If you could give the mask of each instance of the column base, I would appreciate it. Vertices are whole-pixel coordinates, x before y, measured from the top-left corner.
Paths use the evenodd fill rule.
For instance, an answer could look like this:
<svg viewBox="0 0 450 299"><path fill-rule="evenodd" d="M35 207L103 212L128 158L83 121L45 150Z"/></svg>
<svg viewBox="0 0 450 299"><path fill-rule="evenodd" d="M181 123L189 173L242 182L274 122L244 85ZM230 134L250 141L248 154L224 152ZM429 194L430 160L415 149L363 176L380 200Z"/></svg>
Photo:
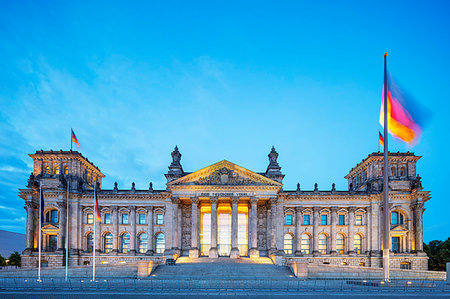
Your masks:
<svg viewBox="0 0 450 299"><path fill-rule="evenodd" d="M239 250L238 248L232 248L230 254L230 258L238 258L240 257Z"/></svg>
<svg viewBox="0 0 450 299"><path fill-rule="evenodd" d="M193 248L189 250L189 257L192 258L198 258L199 256L199 250L197 248Z"/></svg>
<svg viewBox="0 0 450 299"><path fill-rule="evenodd" d="M153 255L154 253L154 251L152 250L147 250L145 254L148 255Z"/></svg>
<svg viewBox="0 0 450 299"><path fill-rule="evenodd" d="M348 254L349 256L353 256L352 257L357 255L355 251L349 251Z"/></svg>
<svg viewBox="0 0 450 299"><path fill-rule="evenodd" d="M303 253L300 251L296 251L295 254L295 256L303 256Z"/></svg>
<svg viewBox="0 0 450 299"><path fill-rule="evenodd" d="M259 250L255 248L251 248L249 252L250 259L251 258L258 258L260 257L259 252Z"/></svg>
<svg viewBox="0 0 450 299"><path fill-rule="evenodd" d="M330 255L333 256L338 256L338 253L335 251L330 251Z"/></svg>
<svg viewBox="0 0 450 299"><path fill-rule="evenodd" d="M28 255L29 253L31 255L33 251L33 248L26 248L23 252L22 254Z"/></svg>
<svg viewBox="0 0 450 299"><path fill-rule="evenodd" d="M315 257L316 257L320 255L318 251L313 251L312 253L314 258Z"/></svg>
<svg viewBox="0 0 450 299"><path fill-rule="evenodd" d="M136 254L136 250L130 250L129 255L135 256Z"/></svg>
<svg viewBox="0 0 450 299"><path fill-rule="evenodd" d="M216 258L220 257L218 255L218 248L216 247L211 247L209 251L209 258Z"/></svg>

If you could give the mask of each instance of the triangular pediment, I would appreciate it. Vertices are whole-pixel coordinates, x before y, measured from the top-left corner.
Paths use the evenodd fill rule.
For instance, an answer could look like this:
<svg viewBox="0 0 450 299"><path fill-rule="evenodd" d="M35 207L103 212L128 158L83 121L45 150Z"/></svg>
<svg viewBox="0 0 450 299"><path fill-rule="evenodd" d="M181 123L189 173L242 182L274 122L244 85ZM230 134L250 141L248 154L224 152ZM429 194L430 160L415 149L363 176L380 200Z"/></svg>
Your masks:
<svg viewBox="0 0 450 299"><path fill-rule="evenodd" d="M57 230L59 229L56 225L48 223L49 224L45 224L42 228L42 230Z"/></svg>
<svg viewBox="0 0 450 299"><path fill-rule="evenodd" d="M226 160L223 160L212 165L167 183L167 187L184 185L189 186L266 186L281 187L282 184L257 173L251 171Z"/></svg>
<svg viewBox="0 0 450 299"><path fill-rule="evenodd" d="M406 232L409 230L407 229L401 225L397 225L399 226L396 226L392 228L391 227L391 232Z"/></svg>

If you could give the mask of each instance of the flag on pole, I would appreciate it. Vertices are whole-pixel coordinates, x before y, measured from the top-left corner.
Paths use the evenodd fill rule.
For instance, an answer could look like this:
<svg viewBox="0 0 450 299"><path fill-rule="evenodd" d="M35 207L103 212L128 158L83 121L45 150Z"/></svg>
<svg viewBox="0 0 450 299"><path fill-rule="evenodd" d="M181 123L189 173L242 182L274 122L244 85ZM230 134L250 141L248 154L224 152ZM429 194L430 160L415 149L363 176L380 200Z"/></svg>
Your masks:
<svg viewBox="0 0 450 299"><path fill-rule="evenodd" d="M416 103L412 97L408 95L396 85L391 75L387 75L388 84L386 89L387 97L387 111L388 131L392 136L405 142L412 146L416 144L420 138L422 132L426 111ZM382 102L379 121L384 128L384 110L385 90L383 85L383 91Z"/></svg>
<svg viewBox="0 0 450 299"><path fill-rule="evenodd" d="M382 148L383 146L384 148L384 139L382 134L381 133L380 131L379 134L379 142Z"/></svg>
<svg viewBox="0 0 450 299"><path fill-rule="evenodd" d="M95 216L98 222L99 221L101 224L101 218L100 216L98 202L97 193L95 193ZM94 188L96 188L95 186Z"/></svg>
<svg viewBox="0 0 450 299"><path fill-rule="evenodd" d="M75 134L74 133L72 129L71 132L71 141L77 145L77 148L81 147L80 146L80 145L77 139Z"/></svg>

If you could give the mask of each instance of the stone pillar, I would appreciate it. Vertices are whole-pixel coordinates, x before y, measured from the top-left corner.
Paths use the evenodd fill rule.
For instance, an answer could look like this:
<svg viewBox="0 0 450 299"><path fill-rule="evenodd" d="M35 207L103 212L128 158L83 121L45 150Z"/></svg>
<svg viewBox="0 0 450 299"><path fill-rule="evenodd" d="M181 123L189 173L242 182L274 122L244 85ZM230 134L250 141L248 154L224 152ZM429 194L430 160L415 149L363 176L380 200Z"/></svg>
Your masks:
<svg viewBox="0 0 450 299"><path fill-rule="evenodd" d="M319 212L320 208L316 206L314 207L313 208L313 235L311 239L311 240L313 243L313 256L317 256L319 255L318 248L318 235L319 229L318 227L320 219L319 218Z"/></svg>
<svg viewBox="0 0 450 299"><path fill-rule="evenodd" d="M232 203L232 246L230 254L230 258L237 258L240 256L238 246L238 198L233 198L231 199Z"/></svg>
<svg viewBox="0 0 450 299"><path fill-rule="evenodd" d="M300 256L302 256L301 247L302 231L301 227L302 213L302 208L300 207L296 207L295 222L296 220L295 229L295 249L296 247L295 255Z"/></svg>
<svg viewBox="0 0 450 299"><path fill-rule="evenodd" d="M63 252L65 250L65 246L66 224L67 217L66 216L66 204L63 202L59 202L58 204L57 202L59 215L60 216L58 220L59 222L59 226L57 242L57 251Z"/></svg>
<svg viewBox="0 0 450 299"><path fill-rule="evenodd" d="M35 229L34 225L35 221L34 218L34 213L35 205L31 202L27 202L26 205L27 216L26 229L26 247L25 251L30 254L34 247L34 239Z"/></svg>
<svg viewBox="0 0 450 299"><path fill-rule="evenodd" d="M217 206L218 198L216 197L212 197L210 198L211 206L211 246L209 252L209 257L212 258L218 258L217 237L218 231L217 233L218 228L217 226L218 222L217 217Z"/></svg>
<svg viewBox="0 0 450 299"><path fill-rule="evenodd" d="M332 207L331 208L331 222L330 233L331 249L330 253L332 256L336 256L337 255L336 248L336 235L337 215L337 211L338 207L334 207L336 206Z"/></svg>
<svg viewBox="0 0 450 299"><path fill-rule="evenodd" d="M152 255L154 254L153 245L154 238L153 225L153 208L154 207L150 206L146 209L148 210L147 217L147 233L148 239L147 237L148 247L146 254L148 255Z"/></svg>
<svg viewBox="0 0 450 299"><path fill-rule="evenodd" d="M257 247L257 222L258 218L257 213L257 206L258 198L254 197L250 199L251 203L250 220L250 248L249 255L251 258L255 258L259 257L259 251Z"/></svg>
<svg viewBox="0 0 450 299"><path fill-rule="evenodd" d="M348 210L349 221L348 228L348 247L347 245L349 255L353 255L355 254L354 247L354 237L355 213L355 207L349 207Z"/></svg>
<svg viewBox="0 0 450 299"><path fill-rule="evenodd" d="M81 246L78 245L79 233L79 229L80 231L81 224L79 224L80 219L79 218L79 201L77 200L70 200L69 209L69 232L70 252L73 253L77 253Z"/></svg>
<svg viewBox="0 0 450 299"><path fill-rule="evenodd" d="M269 257L273 252L277 251L275 249L276 245L275 240L273 233L273 225L272 221L273 217L273 212L274 210L272 205L270 201L268 201L267 204L267 248Z"/></svg>
<svg viewBox="0 0 450 299"><path fill-rule="evenodd" d="M414 206L414 210L415 230L415 243L416 251L418 252L422 252L423 250L423 218L424 207L423 203L418 203Z"/></svg>
<svg viewBox="0 0 450 299"><path fill-rule="evenodd" d="M379 222L381 216L380 203L375 201L371 203L371 225L368 229L372 232L371 235L371 256L379 256L381 252L381 241L382 235L379 233L381 232Z"/></svg>
<svg viewBox="0 0 450 299"><path fill-rule="evenodd" d="M131 224L130 231L130 255L135 255L136 253L136 207L134 206L130 206L130 226Z"/></svg>
<svg viewBox="0 0 450 299"><path fill-rule="evenodd" d="M284 204L282 199L277 199L277 208L275 220L275 230L277 255L285 256L284 247L284 218L285 220L284 211Z"/></svg>
<svg viewBox="0 0 450 299"><path fill-rule="evenodd" d="M194 197L191 198L192 206L192 217L191 238L191 248L189 252L189 257L192 258L198 258L199 256L198 241L198 224L199 220L198 211L198 198Z"/></svg>
<svg viewBox="0 0 450 299"><path fill-rule="evenodd" d="M178 214L178 208L179 198L173 196L172 201L172 216L173 220L172 225L172 249L175 253L178 252L179 248L178 243L178 221L179 223Z"/></svg>
<svg viewBox="0 0 450 299"><path fill-rule="evenodd" d="M118 238L119 230L118 226L119 222L119 217L118 208L117 206L113 206L112 209L112 219L113 229L112 233L113 237L113 247L112 251L113 253L117 253L118 251Z"/></svg>
<svg viewBox="0 0 450 299"><path fill-rule="evenodd" d="M33 225L35 229L34 230L34 250L38 250L39 231L38 227L39 227L40 216L40 212L39 207L40 206L36 205L33 212L34 216L34 221Z"/></svg>
<svg viewBox="0 0 450 299"><path fill-rule="evenodd" d="M178 204L177 226L178 228L178 246L180 254L181 256L182 252L182 221L183 223L182 213L183 205L181 201Z"/></svg>

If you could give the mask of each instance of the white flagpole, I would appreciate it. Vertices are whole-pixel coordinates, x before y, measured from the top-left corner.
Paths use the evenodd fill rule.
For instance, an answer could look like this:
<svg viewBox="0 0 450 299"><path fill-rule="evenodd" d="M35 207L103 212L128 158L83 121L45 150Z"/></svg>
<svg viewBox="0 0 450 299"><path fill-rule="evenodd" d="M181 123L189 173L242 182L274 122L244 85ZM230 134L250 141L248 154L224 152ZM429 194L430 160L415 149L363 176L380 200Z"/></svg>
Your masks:
<svg viewBox="0 0 450 299"><path fill-rule="evenodd" d="M66 260L65 275L65 281L67 281L68 277L68 265L69 245L69 200L70 180L69 176L70 170L70 168L68 169L67 178L67 193L66 212L66 232L65 241L66 255L65 262ZM71 152L72 150L72 128L71 130L71 134L70 138L71 142ZM72 162L71 158L70 161L70 165L71 167Z"/></svg>
<svg viewBox="0 0 450 299"><path fill-rule="evenodd" d="M42 192L41 181L39 185L40 187L39 208L39 226L38 249L38 281L41 281L41 238L42 232L41 233L42 214L42 209L41 205L42 197Z"/></svg>
<svg viewBox="0 0 450 299"><path fill-rule="evenodd" d="M95 281L95 270L96 264L95 266L96 248L96 225L95 208L95 203L96 189L94 184L94 197L93 222L94 226L93 241L93 277L92 281Z"/></svg>

